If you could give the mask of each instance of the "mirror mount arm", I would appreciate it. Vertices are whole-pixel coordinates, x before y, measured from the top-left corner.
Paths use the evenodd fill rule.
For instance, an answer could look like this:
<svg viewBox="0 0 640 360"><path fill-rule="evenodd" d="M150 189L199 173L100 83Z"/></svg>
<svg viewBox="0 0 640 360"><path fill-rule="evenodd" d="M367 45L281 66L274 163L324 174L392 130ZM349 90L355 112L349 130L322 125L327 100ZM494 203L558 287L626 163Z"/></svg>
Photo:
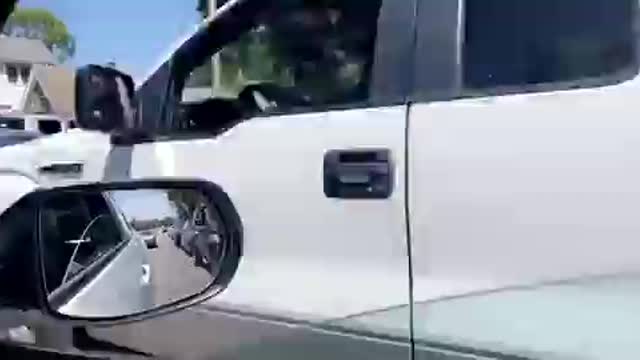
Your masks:
<svg viewBox="0 0 640 360"><path fill-rule="evenodd" d="M110 132L110 141L112 145L121 146L131 146L139 144L147 143L156 141L155 139L145 131L137 129L120 129Z"/></svg>

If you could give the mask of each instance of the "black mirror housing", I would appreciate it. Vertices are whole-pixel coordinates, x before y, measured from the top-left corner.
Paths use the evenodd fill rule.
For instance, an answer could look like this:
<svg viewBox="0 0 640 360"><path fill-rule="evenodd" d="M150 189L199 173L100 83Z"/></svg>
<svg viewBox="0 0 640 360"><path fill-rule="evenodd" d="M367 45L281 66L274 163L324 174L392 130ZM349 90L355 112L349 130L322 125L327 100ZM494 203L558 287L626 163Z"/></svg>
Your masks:
<svg viewBox="0 0 640 360"><path fill-rule="evenodd" d="M85 129L109 132L132 128L135 118L134 81L130 76L113 68L96 65L89 65L78 68L76 72L75 83L75 109L78 126Z"/></svg>

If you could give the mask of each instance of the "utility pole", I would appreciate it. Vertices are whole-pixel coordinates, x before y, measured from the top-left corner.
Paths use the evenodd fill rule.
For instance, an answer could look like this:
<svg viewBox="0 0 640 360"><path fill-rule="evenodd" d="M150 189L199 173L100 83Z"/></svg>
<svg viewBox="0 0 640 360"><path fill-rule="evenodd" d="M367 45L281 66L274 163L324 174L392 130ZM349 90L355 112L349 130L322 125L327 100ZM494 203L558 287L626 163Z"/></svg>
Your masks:
<svg viewBox="0 0 640 360"><path fill-rule="evenodd" d="M212 78L211 85L211 90L214 97L217 95L216 92L219 91L221 80L220 75L220 61L219 56L216 52L216 54L212 56L211 63L211 69L212 73L211 80ZM217 0L208 0L208 5L209 9L208 10L209 18L215 17L217 10Z"/></svg>

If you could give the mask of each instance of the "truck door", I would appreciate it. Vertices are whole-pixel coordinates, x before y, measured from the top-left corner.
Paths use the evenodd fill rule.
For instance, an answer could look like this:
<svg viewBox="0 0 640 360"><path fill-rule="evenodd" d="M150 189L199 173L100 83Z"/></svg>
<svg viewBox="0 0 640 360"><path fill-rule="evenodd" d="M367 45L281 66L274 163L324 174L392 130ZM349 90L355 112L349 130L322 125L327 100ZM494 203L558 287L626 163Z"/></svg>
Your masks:
<svg viewBox="0 0 640 360"><path fill-rule="evenodd" d="M598 349L598 336L583 325L590 314L600 313L605 307L583 308L583 314L574 316L569 305L561 312L559 304L588 304L596 296L584 287L577 291L542 291L543 284L637 271L640 257L637 247L640 225L635 216L640 210L640 163L636 160L640 149L640 129L635 104L640 93L637 75L636 29L639 2L630 0L504 1L498 0L420 1L418 27L416 81L409 119L408 189L413 255L415 330L417 343L441 340L457 345L522 355L523 351L556 356L592 357L580 346L588 343L589 351ZM481 297L512 286L530 289L528 300L514 293L498 297ZM628 283L619 282L598 293L605 305L609 295L628 288ZM546 334L570 334L553 341ZM609 343L609 348L618 348L618 343ZM444 12L445 1L451 7Z"/></svg>
<svg viewBox="0 0 640 360"><path fill-rule="evenodd" d="M339 2L331 7L321 7L315 12L285 11L245 33L218 53L222 68L220 83L212 95L200 101L200 115L211 121L219 121L236 103L239 94L247 95L248 86L269 84L249 94L263 111L243 120L217 136L137 146L133 158L133 176L145 176L144 163L151 157L169 159L164 175L204 177L220 185L230 196L242 219L245 237L242 261L231 286L204 307L211 310L247 314L254 317L312 324L333 324L343 331L394 339L385 351L372 351L375 342L344 336L342 344L368 344L356 358L395 358L409 356L409 315L391 325L339 320L354 315L409 304L409 281L405 213L405 166L406 106L404 92L409 79L407 51L412 41L413 1ZM204 67L193 72L182 95L183 103L193 102L197 94L212 94L198 77L210 73L211 66L208 60ZM336 339L328 336L317 337L303 328L292 332L301 338L299 344ZM327 346L322 349L325 358L345 357L348 346ZM304 34L289 30L299 22L309 22ZM288 94L271 100L269 90L275 88ZM298 347L277 347L283 358ZM297 102L289 107L287 101Z"/></svg>

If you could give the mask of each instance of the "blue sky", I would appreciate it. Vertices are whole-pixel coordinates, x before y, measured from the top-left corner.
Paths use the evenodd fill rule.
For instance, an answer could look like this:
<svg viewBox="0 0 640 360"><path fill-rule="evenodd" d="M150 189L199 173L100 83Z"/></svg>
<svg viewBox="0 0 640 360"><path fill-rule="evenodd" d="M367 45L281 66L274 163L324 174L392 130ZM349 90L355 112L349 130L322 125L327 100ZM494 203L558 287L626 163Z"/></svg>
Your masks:
<svg viewBox="0 0 640 360"><path fill-rule="evenodd" d="M176 39L192 29L199 21L199 15L196 10L196 0L19 0L19 6L45 8L51 11L66 24L70 31L76 38L77 45L76 54L71 64L76 66L91 63L104 63L111 60L115 61L121 69L131 74L135 78L146 74L150 67L156 64L159 57L163 55Z"/></svg>
<svg viewBox="0 0 640 360"><path fill-rule="evenodd" d="M169 216L175 215L174 211L170 204L165 191L157 190L139 189L141 190L115 191L111 192L112 197L128 219L148 220L159 219Z"/></svg>

